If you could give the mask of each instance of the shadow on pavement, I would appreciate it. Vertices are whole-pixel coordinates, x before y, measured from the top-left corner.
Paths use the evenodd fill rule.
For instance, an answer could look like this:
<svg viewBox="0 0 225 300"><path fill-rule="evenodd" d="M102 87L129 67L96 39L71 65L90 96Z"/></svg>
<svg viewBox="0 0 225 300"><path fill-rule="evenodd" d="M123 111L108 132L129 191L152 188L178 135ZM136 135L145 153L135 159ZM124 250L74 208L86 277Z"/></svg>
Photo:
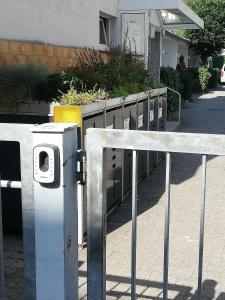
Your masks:
<svg viewBox="0 0 225 300"><path fill-rule="evenodd" d="M125 299L122 297L127 297L128 300L131 296L130 289L130 278L118 276L111 275L107 275L106 278L107 282L111 287L107 292L107 297L112 297L115 299ZM155 281L144 280L142 279L137 279L137 284L138 290L141 290L141 292L137 293L137 299L163 300L163 283ZM195 292L191 286L187 286L174 284L169 284L168 289L169 293L173 292L174 296L173 300L196 300L197 292ZM216 289L217 282L213 280L208 279L203 282L202 291L202 295L201 300L225 300L225 292L223 292L215 299ZM86 272L82 271L79 271L79 276L86 278ZM80 300L87 299L87 295L84 295ZM79 287L83 287L84 283Z"/></svg>

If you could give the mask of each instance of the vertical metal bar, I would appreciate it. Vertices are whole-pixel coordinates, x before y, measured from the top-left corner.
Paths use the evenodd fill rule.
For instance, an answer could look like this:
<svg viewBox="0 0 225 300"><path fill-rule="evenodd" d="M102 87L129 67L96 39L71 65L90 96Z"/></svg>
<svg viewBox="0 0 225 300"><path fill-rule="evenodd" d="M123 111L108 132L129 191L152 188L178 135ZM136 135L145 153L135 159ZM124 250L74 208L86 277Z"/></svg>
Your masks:
<svg viewBox="0 0 225 300"><path fill-rule="evenodd" d="M168 118L168 91L166 94L166 111L165 118L165 122L167 122Z"/></svg>
<svg viewBox="0 0 225 300"><path fill-rule="evenodd" d="M159 94L158 92L157 101L157 131L159 131ZM158 165L159 161L159 153L157 150L156 155L156 167Z"/></svg>
<svg viewBox="0 0 225 300"><path fill-rule="evenodd" d="M20 144L21 148L21 174L22 190L21 188L22 196L22 205L23 227L23 244L24 266L24 271L25 291L24 300L32 300L36 299L36 276L35 253L35 233L34 210L34 198L33 175L33 153L32 140L32 136L31 132L26 134Z"/></svg>
<svg viewBox="0 0 225 300"><path fill-rule="evenodd" d="M171 154L167 152L166 157L166 194L165 213L165 223L164 242L164 272L163 291L163 300L167 300L168 298L168 283L169 263L169 244L170 224L170 195L171 175Z"/></svg>
<svg viewBox="0 0 225 300"><path fill-rule="evenodd" d="M108 127L107 126L107 110L106 105L105 103L104 112L104 128Z"/></svg>
<svg viewBox="0 0 225 300"><path fill-rule="evenodd" d="M86 138L87 160L87 190L88 194L87 199L87 300L106 300L106 225L107 221L106 210L106 190L104 186L104 165L103 150L96 141L91 139L91 134L87 134Z"/></svg>
<svg viewBox="0 0 225 300"><path fill-rule="evenodd" d="M4 261L3 243L3 237L2 220L2 211L1 194L1 182L0 185L0 299L3 300L4 298L4 264L3 259Z"/></svg>
<svg viewBox="0 0 225 300"><path fill-rule="evenodd" d="M136 130L138 130L138 123L139 109L139 102L137 97L136 104Z"/></svg>
<svg viewBox="0 0 225 300"><path fill-rule="evenodd" d="M181 124L181 116L182 102L182 97L180 93L178 93L179 101L179 122L178 120L179 124L180 126Z"/></svg>
<svg viewBox="0 0 225 300"><path fill-rule="evenodd" d="M123 204L124 200L124 149L122 149L122 182L121 197L121 201ZM124 105L125 99L123 96L122 101L122 126L123 130L125 129L124 124Z"/></svg>
<svg viewBox="0 0 225 300"><path fill-rule="evenodd" d="M147 131L150 131L150 97L148 97L148 110L147 125ZM150 162L150 153L151 152L147 151L147 176L149 176L150 168L149 166Z"/></svg>
<svg viewBox="0 0 225 300"><path fill-rule="evenodd" d="M201 192L201 207L200 226L200 232L199 251L199 257L198 276L198 285L197 296L197 300L201 300L202 284L203 264L204 245L204 241L205 221L205 208L206 202L205 204L206 194L206 177L207 161L207 157L208 156L204 155L202 157L202 173Z"/></svg>
<svg viewBox="0 0 225 300"><path fill-rule="evenodd" d="M158 105L156 106L158 107L157 110L158 108L157 115L157 131L159 131L159 126L160 128L159 123L159 109L160 105L159 101L160 97L159 99L159 94L158 92L157 101Z"/></svg>
<svg viewBox="0 0 225 300"><path fill-rule="evenodd" d="M136 298L136 258L137 238L137 183L138 179L137 170L137 151L133 151L132 168L132 243L131 268L131 300L135 300Z"/></svg>

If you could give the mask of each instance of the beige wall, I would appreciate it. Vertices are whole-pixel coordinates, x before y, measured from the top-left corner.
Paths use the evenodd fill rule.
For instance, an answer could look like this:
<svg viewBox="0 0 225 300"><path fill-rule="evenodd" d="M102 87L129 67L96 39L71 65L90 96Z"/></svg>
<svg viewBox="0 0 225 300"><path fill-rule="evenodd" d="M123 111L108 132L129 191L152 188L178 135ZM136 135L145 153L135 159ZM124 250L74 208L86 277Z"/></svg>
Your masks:
<svg viewBox="0 0 225 300"><path fill-rule="evenodd" d="M11 64L20 63L24 63L35 62L43 65L47 67L50 72L56 72L64 70L69 67L74 65L76 56L84 50L81 48L66 47L50 45L42 44L38 43L22 42L4 40L0 40L0 66ZM107 60L107 52L101 51L103 59Z"/></svg>
<svg viewBox="0 0 225 300"><path fill-rule="evenodd" d="M66 47L47 45L35 43L23 42L19 42L4 40L0 40L0 65L3 65L17 63L23 63L34 62L39 63L44 65L51 71L58 71L63 69L72 65L74 60L73 59L79 49Z"/></svg>

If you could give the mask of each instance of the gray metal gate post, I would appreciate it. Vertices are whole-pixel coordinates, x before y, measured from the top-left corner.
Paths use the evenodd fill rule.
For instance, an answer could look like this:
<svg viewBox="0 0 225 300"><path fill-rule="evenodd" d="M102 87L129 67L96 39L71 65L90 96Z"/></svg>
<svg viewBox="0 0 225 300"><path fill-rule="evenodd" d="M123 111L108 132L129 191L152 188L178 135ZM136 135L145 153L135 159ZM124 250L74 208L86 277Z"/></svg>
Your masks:
<svg viewBox="0 0 225 300"><path fill-rule="evenodd" d="M0 183L0 299L4 299L4 260L3 243L3 237L2 220L2 210L1 193L1 181ZM0 178L1 180L1 176Z"/></svg>
<svg viewBox="0 0 225 300"><path fill-rule="evenodd" d="M77 126L73 124L59 124L49 123L33 127L34 167L34 190L35 212L35 230L36 252L36 280L37 300L45 300L49 299L60 300L78 300L78 243L77 198L76 165L78 141L77 132Z"/></svg>
<svg viewBox="0 0 225 300"><path fill-rule="evenodd" d="M164 253L164 269L163 292L163 299L168 300L169 264L170 203L171 165L171 153L178 153L197 154L202 155L202 175L201 198L200 227L199 255L198 274L198 285L197 300L201 300L204 245L205 196L206 186L206 177L207 155L225 156L225 135L216 135L177 133L113 130L95 129L88 129L86 141L87 158L88 198L88 294L88 300L106 300L106 263L105 259L106 253L106 196L104 184L104 149L108 148L129 149L134 150L133 186L133 190L132 239L132 300L136 298L135 289L136 274L135 270L136 264L136 199L136 186L137 182L136 173L136 151L140 150L149 151L158 151L167 153L166 171L166 191L165 214Z"/></svg>
<svg viewBox="0 0 225 300"><path fill-rule="evenodd" d="M14 141L20 143L21 163L21 180L22 206L23 228L23 243L24 265L25 293L25 300L36 300L35 274L35 247L34 224L34 213L33 190L33 174L32 143L32 135L28 130L34 125L24 124L0 124L0 141Z"/></svg>

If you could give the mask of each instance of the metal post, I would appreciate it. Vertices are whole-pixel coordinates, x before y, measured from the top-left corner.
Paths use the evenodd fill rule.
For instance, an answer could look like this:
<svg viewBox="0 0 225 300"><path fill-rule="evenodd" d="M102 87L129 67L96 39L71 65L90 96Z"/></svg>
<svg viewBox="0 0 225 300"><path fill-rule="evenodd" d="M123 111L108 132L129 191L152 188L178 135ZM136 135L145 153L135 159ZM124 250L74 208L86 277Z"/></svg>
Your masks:
<svg viewBox="0 0 225 300"><path fill-rule="evenodd" d="M168 87L167 88L167 98L168 96L168 90L178 95L178 103L179 107L178 112L178 123L180 126L181 122L181 118L182 102L182 97L180 93L175 90Z"/></svg>
<svg viewBox="0 0 225 300"><path fill-rule="evenodd" d="M163 291L163 300L167 300L168 298L168 283L169 263L169 244L170 224L170 195L171 175L171 154L167 152L166 157L166 195L165 214L165 225L164 244L164 272Z"/></svg>
<svg viewBox="0 0 225 300"><path fill-rule="evenodd" d="M166 95L166 108L165 121L166 123L168 120L168 92Z"/></svg>
<svg viewBox="0 0 225 300"><path fill-rule="evenodd" d="M158 92L157 101L157 131L159 131L159 94ZM157 150L156 155L156 167L159 163L159 153Z"/></svg>
<svg viewBox="0 0 225 300"><path fill-rule="evenodd" d="M181 116L182 102L182 97L180 93L178 93L179 95L179 122L178 120L179 124L180 126L181 124Z"/></svg>
<svg viewBox="0 0 225 300"><path fill-rule="evenodd" d="M124 200L124 149L120 150L122 151L122 186L121 193L122 193L121 197L121 201L123 204ZM122 101L122 126L123 130L125 130L124 121L124 105L125 99L123 96Z"/></svg>
<svg viewBox="0 0 225 300"><path fill-rule="evenodd" d="M138 179L137 170L137 151L133 151L132 166L132 243L131 248L132 246L131 266L131 300L136 300L136 258L137 238L137 185Z"/></svg>
<svg viewBox="0 0 225 300"><path fill-rule="evenodd" d="M33 162L32 146L32 135L29 130L34 125L28 124L0 124L0 141L12 141L20 143L20 150L21 172L21 192L22 206L23 228L23 243L24 265L24 272L25 292L24 296L25 300L36 300L35 268L35 251L34 208L33 183Z"/></svg>
<svg viewBox="0 0 225 300"><path fill-rule="evenodd" d="M93 139L91 134L87 134L86 140L87 158L87 175L88 179L87 184L87 253L87 300L106 300L106 220L107 216L106 209L106 190L103 183L104 171L103 149L97 140Z"/></svg>
<svg viewBox="0 0 225 300"><path fill-rule="evenodd" d="M106 104L105 102L104 113L104 128L108 127L107 126L107 109Z"/></svg>
<svg viewBox="0 0 225 300"><path fill-rule="evenodd" d="M51 123L33 127L34 165L34 179L35 223L36 259L36 280L37 300L49 299L60 300L78 300L78 273L77 266L78 262L77 253L78 248L77 233L77 186L75 178L77 146L78 142L76 125L72 124L62 124ZM42 153L49 155L42 163L41 157ZM47 161L47 167L43 169L43 165ZM55 174L53 178L51 174Z"/></svg>
<svg viewBox="0 0 225 300"><path fill-rule="evenodd" d="M139 109L139 101L137 97L136 102L136 130L138 130L138 123Z"/></svg>
<svg viewBox="0 0 225 300"><path fill-rule="evenodd" d="M198 285L197 296L197 300L199 300L201 299L203 270L203 264L204 244L204 240L205 220L205 210L206 202L205 204L206 196L206 175L207 161L207 157L208 156L204 155L202 157L202 174L201 193L201 207L200 226L200 232L199 251L199 257L198 276Z"/></svg>
<svg viewBox="0 0 225 300"><path fill-rule="evenodd" d="M1 180L0 183L0 299L3 300L4 298L4 260L3 243L3 236L2 219L2 210L1 193Z"/></svg>
<svg viewBox="0 0 225 300"><path fill-rule="evenodd" d="M148 98L148 108L147 117L148 115L147 120L147 131L151 131L149 130L150 128L150 95ZM147 177L149 176L150 170L149 163L150 165L150 153L151 152L147 151Z"/></svg>

